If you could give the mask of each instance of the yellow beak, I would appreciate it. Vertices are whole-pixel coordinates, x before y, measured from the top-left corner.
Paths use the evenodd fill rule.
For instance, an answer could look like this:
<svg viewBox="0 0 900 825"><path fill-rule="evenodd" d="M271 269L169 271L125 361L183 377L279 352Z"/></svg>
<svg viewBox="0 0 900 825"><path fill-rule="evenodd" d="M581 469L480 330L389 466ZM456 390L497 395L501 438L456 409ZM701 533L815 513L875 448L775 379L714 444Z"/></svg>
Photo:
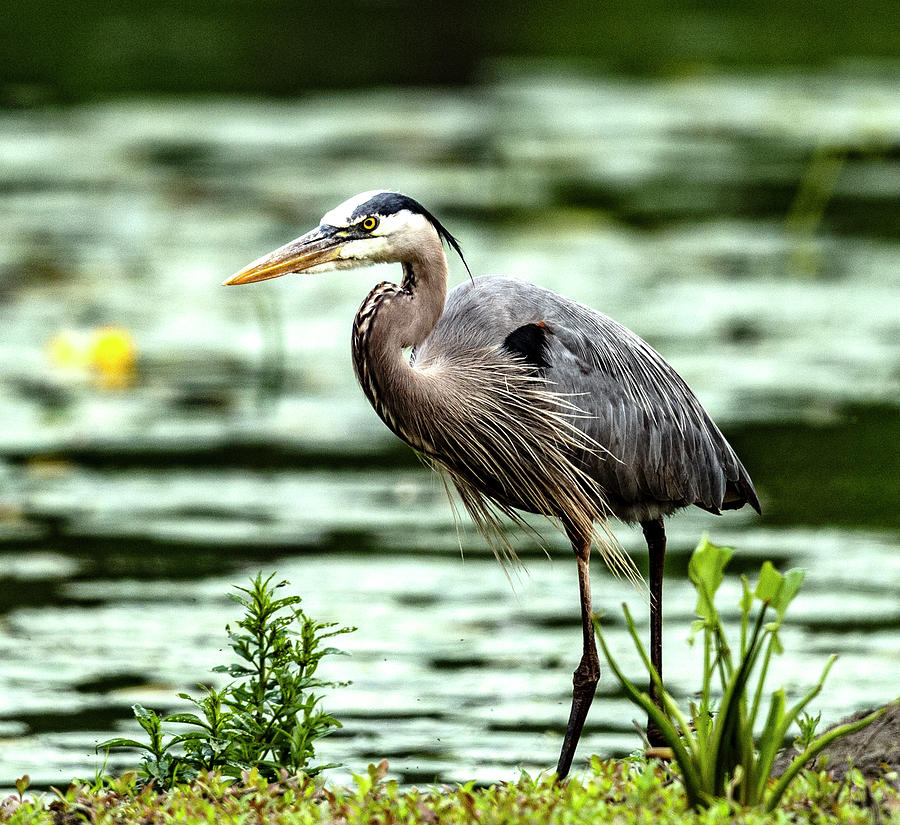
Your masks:
<svg viewBox="0 0 900 825"><path fill-rule="evenodd" d="M303 272L339 259L343 240L319 227L252 262L225 281L223 285L241 285L279 277L286 274Z"/></svg>

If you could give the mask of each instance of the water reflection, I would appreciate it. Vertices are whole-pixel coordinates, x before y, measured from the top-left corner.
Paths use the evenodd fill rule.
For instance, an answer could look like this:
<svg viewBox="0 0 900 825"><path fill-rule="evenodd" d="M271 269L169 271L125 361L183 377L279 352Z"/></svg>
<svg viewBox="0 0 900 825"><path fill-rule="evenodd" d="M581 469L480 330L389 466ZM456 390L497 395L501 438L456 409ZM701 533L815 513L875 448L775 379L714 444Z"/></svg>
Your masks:
<svg viewBox="0 0 900 825"><path fill-rule="evenodd" d="M383 428L354 386L348 356L349 319L377 273L274 282L248 295L216 286L239 265L312 225L323 211L355 191L388 185L419 197L458 234L476 271L514 273L588 302L633 327L666 354L725 428L758 484L767 516L684 514L672 520L667 642L673 688L693 691L692 656L682 644L693 600L683 578L687 555L702 529L740 548L733 572L756 569L763 558L810 569L786 645L782 677L795 692L808 684L827 651L843 655L820 702L826 718L891 697L900 675L897 530L896 403L899 371L895 159L900 123L894 87L873 78L709 79L690 84L614 83L570 77L507 78L469 93L384 92L321 96L296 103L144 102L0 115L0 225L7 243L0 247L0 611L0 786L27 770L41 784L93 773L92 743L124 728L134 700L161 708L220 661L229 586L260 567L291 579L314 616L361 627L341 642L354 656L331 663L336 678L355 681L328 704L348 725L322 752L355 768L386 755L404 779L492 779L554 764L578 645L577 592L567 546L552 530L545 531L552 561L522 539L528 572L506 577L468 527L455 525L439 483ZM623 752L634 746L630 710L605 674L580 754ZM595 590L614 621L622 598L642 617L640 598L598 571ZM111 387L91 359L127 351L127 381ZM615 646L634 670L625 636L614 628ZM625 545L640 553L638 538L621 529Z"/></svg>

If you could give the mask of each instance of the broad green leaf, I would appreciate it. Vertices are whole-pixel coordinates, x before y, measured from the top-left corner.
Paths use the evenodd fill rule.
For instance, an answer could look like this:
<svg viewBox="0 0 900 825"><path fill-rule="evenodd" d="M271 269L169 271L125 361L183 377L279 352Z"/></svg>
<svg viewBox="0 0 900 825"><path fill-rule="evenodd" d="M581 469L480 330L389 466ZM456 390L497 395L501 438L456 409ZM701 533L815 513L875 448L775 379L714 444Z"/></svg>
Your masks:
<svg viewBox="0 0 900 825"><path fill-rule="evenodd" d="M713 603L714 598L723 578L723 572L734 551L730 548L714 545L704 537L694 550L691 557L688 570L690 579L694 584L698 593L698 599L695 611L697 616L707 621L713 620L716 615Z"/></svg>
<svg viewBox="0 0 900 825"><path fill-rule="evenodd" d="M760 577L754 592L755 597L768 604L775 600L782 586L784 578L774 567L770 561L766 560L763 564L760 573Z"/></svg>
<svg viewBox="0 0 900 825"><path fill-rule="evenodd" d="M805 570L795 568L784 574L782 584L775 598L772 600L771 605L775 610L779 621L783 618L788 606L797 594L805 578Z"/></svg>

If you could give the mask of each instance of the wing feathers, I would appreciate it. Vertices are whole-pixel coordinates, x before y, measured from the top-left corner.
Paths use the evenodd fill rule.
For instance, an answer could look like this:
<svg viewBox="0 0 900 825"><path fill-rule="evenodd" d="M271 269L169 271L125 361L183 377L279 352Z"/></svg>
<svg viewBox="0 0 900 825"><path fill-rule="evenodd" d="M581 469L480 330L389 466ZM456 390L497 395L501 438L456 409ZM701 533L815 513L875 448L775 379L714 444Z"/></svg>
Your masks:
<svg viewBox="0 0 900 825"><path fill-rule="evenodd" d="M421 350L431 358L447 352L464 359L473 347L498 347L527 367L572 409L571 421L595 445L572 456L575 465L583 468L603 491L608 509L625 521L639 521L667 514L691 503L713 512L749 504L758 510L760 505L748 474L726 440L681 377L652 347L625 327L590 308L532 284L494 276L482 276L451 291L444 314Z"/></svg>

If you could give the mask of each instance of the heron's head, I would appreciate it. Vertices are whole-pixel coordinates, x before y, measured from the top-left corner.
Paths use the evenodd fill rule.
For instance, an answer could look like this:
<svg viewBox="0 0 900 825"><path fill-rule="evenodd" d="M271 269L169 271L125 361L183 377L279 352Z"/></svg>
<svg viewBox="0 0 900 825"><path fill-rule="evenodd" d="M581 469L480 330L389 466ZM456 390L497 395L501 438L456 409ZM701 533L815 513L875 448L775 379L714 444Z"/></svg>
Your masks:
<svg viewBox="0 0 900 825"><path fill-rule="evenodd" d="M433 215L412 198L395 192L369 191L349 199L323 216L318 227L251 263L226 281L224 285L239 285L273 278L292 273L315 273L338 269L349 269L379 263L403 262L413 259L427 242L446 241L463 258L458 242Z"/></svg>

